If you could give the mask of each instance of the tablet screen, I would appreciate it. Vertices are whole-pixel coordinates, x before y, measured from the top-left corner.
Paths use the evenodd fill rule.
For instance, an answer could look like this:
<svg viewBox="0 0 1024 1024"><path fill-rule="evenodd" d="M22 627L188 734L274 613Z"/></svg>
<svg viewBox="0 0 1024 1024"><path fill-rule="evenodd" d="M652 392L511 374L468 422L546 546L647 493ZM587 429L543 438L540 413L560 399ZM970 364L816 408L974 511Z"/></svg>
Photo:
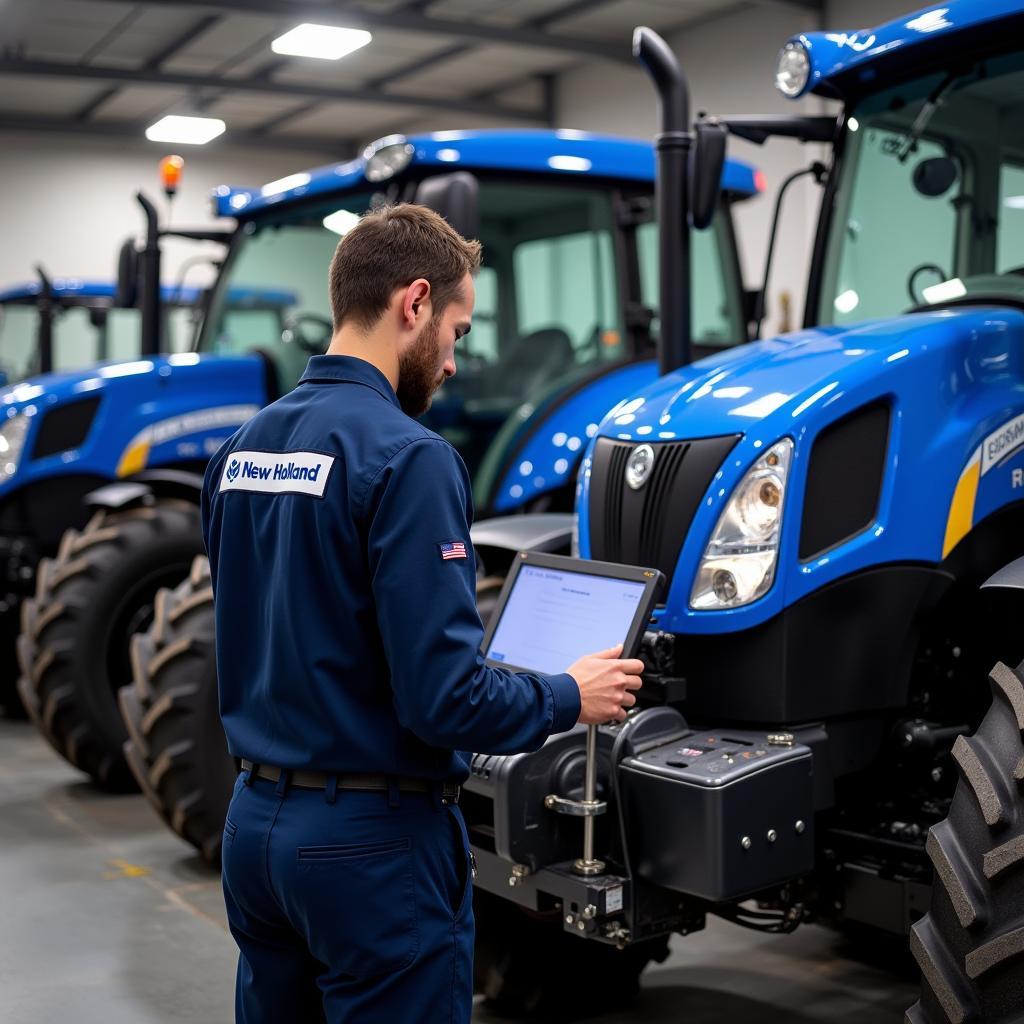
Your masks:
<svg viewBox="0 0 1024 1024"><path fill-rule="evenodd" d="M562 673L581 656L614 646L625 641L645 591L645 583L560 569L523 564L507 598L485 655L491 661L546 674Z"/></svg>

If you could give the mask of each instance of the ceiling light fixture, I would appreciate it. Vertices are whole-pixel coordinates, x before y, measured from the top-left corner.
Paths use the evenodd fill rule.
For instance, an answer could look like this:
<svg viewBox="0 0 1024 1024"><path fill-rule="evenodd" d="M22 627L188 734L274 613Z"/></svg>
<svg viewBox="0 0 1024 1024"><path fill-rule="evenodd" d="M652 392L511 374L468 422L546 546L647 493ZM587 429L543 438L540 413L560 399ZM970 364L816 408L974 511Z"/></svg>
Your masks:
<svg viewBox="0 0 1024 1024"><path fill-rule="evenodd" d="M226 131L226 124L222 119L179 115L166 115L145 130L148 141L199 145L206 144Z"/></svg>
<svg viewBox="0 0 1024 1024"><path fill-rule="evenodd" d="M368 44L372 38L372 33L362 30L306 23L296 27L271 42L272 51L279 54L329 60L337 60Z"/></svg>

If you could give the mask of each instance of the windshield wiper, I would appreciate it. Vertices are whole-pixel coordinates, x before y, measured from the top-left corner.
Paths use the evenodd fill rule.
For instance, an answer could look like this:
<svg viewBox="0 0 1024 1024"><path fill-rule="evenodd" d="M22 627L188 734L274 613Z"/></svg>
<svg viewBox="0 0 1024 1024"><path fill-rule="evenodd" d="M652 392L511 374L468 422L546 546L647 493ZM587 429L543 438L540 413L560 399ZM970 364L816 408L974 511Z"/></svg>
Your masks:
<svg viewBox="0 0 1024 1024"><path fill-rule="evenodd" d="M965 77L967 73L962 71L949 73L927 98L904 139L897 157L900 163L905 163L909 156L915 151L917 143L934 115L943 103L948 92L955 83Z"/></svg>

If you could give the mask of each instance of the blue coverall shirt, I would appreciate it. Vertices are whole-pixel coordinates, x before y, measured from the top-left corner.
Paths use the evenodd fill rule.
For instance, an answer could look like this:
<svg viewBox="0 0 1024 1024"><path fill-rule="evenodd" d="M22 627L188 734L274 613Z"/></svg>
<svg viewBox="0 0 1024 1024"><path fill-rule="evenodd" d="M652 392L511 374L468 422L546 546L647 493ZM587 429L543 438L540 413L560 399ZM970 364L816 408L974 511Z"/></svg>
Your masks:
<svg viewBox="0 0 1024 1024"><path fill-rule="evenodd" d="M465 751L501 753L537 750L550 734L571 729L581 712L578 688L572 677L514 673L485 665L479 650L483 632L475 601L475 562L469 536L472 508L470 480L462 459L445 440L404 414L387 378L367 361L347 356L314 356L296 389L255 415L220 450L207 468L201 516L215 592L218 679L221 714L231 755L282 768L381 773L460 782L469 774Z"/></svg>

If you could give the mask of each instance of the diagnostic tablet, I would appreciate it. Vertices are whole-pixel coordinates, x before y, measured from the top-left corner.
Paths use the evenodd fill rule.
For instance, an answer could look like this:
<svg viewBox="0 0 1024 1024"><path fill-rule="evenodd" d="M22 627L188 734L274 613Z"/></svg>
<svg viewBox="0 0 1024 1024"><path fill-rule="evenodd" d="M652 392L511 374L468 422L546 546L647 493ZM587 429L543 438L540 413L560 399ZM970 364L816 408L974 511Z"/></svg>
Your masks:
<svg viewBox="0 0 1024 1024"><path fill-rule="evenodd" d="M663 582L663 574L655 570L541 553L521 552L514 561L484 635L483 652L487 662L514 670L550 674L562 673L581 656L623 644L623 657L635 656Z"/></svg>

